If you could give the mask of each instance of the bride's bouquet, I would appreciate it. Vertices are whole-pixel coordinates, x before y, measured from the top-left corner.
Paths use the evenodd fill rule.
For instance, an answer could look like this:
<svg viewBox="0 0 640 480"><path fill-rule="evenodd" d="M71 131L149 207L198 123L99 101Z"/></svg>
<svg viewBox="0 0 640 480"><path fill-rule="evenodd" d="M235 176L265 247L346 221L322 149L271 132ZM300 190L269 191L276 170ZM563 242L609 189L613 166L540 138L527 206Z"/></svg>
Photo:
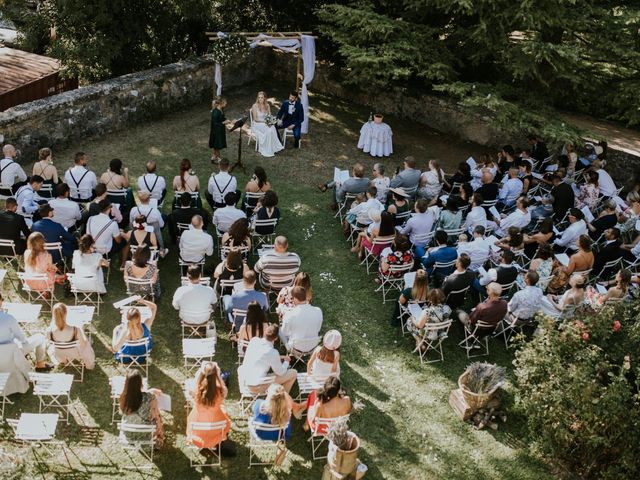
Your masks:
<svg viewBox="0 0 640 480"><path fill-rule="evenodd" d="M269 114L267 114L264 119L265 124L269 127L276 125L277 121L277 120L276 116Z"/></svg>

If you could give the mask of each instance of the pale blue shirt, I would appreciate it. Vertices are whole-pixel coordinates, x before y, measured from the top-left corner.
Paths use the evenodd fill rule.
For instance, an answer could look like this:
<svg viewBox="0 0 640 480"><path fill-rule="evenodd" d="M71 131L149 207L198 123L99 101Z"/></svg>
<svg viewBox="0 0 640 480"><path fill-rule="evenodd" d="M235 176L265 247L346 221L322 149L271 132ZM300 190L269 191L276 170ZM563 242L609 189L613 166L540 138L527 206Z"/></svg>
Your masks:
<svg viewBox="0 0 640 480"><path fill-rule="evenodd" d="M526 286L525 288L515 293L508 304L508 308L511 313L520 319L530 319L534 317L536 313L540 310L542 301L543 293L539 287L535 286Z"/></svg>
<svg viewBox="0 0 640 480"><path fill-rule="evenodd" d="M34 199L39 198L31 185L25 185L20 187L16 193L16 200L19 206L19 213L24 214L32 214L36 212L39 208L39 204Z"/></svg>
<svg viewBox="0 0 640 480"><path fill-rule="evenodd" d="M429 233L432 231L434 223L434 217L431 211L428 210L423 213L414 213L409 219L404 227L398 227L399 231L404 235L408 235L410 240L413 245L423 247L426 243L424 240L416 244L415 239L417 236L421 236Z"/></svg>
<svg viewBox="0 0 640 480"><path fill-rule="evenodd" d="M520 179L516 178L509 178L504 184L499 193L499 200L501 200L508 206L513 205L521 193L523 189L523 183Z"/></svg>
<svg viewBox="0 0 640 480"><path fill-rule="evenodd" d="M26 342L25 334L14 317L4 312L0 312L0 344L7 344L11 343L16 339L22 343Z"/></svg>

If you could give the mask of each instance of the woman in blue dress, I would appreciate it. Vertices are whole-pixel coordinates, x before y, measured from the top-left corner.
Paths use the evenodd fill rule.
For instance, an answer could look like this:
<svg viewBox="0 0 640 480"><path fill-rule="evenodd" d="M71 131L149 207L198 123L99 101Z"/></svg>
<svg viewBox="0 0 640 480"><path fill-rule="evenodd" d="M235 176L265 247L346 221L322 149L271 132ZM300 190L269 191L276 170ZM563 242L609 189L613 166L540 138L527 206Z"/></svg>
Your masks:
<svg viewBox="0 0 640 480"><path fill-rule="evenodd" d="M116 360L125 363L131 363L133 357L140 355L144 355L150 352L152 348L152 338L150 333L150 329L156 316L157 306L152 302L140 299L139 303L148 308L150 314L143 323L141 309L134 307L130 307L126 314L126 323L122 323L114 328L112 340L112 350L115 354ZM146 344L134 345L129 344L138 340L147 339Z"/></svg>

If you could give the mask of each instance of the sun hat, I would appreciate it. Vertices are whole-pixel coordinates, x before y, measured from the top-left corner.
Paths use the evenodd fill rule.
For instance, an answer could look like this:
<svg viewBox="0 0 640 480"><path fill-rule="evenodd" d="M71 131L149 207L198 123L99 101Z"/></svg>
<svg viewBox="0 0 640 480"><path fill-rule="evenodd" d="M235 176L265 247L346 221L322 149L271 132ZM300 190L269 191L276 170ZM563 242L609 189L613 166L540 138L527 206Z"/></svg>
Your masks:
<svg viewBox="0 0 640 480"><path fill-rule="evenodd" d="M329 350L336 350L341 347L342 337L339 331L335 330L330 330L326 332L323 338L323 346Z"/></svg>
<svg viewBox="0 0 640 480"><path fill-rule="evenodd" d="M401 188L390 188L389 191L390 191L404 197L409 197L409 195Z"/></svg>

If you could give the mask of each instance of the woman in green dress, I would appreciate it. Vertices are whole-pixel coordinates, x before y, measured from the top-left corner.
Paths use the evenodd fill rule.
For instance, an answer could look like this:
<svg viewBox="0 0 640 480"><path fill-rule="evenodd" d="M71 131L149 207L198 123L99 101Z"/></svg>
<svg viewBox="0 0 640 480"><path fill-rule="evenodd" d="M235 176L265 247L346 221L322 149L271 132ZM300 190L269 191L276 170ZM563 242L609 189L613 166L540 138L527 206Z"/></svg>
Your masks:
<svg viewBox="0 0 640 480"><path fill-rule="evenodd" d="M227 147L226 140L226 126L225 128L226 118L223 109L225 108L227 103L225 98L221 97L217 97L212 103L211 124L209 142L209 147L213 149L213 156L212 160L218 160L220 157L220 150Z"/></svg>

